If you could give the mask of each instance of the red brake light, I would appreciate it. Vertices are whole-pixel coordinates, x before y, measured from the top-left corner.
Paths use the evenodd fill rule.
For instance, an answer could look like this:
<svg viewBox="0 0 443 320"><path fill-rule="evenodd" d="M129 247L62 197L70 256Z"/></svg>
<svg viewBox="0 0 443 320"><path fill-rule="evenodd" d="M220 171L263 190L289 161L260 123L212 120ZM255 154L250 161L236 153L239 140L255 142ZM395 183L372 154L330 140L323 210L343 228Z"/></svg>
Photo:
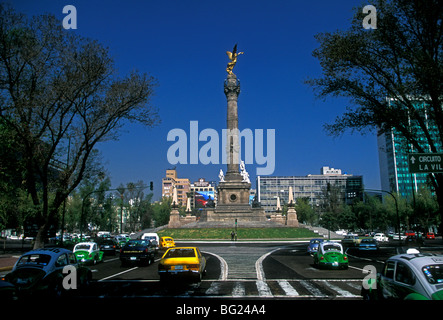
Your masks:
<svg viewBox="0 0 443 320"><path fill-rule="evenodd" d="M321 256L320 260L324 260L324 256Z"/></svg>
<svg viewBox="0 0 443 320"><path fill-rule="evenodd" d="M344 256L343 259L346 260L347 260L347 256Z"/></svg>

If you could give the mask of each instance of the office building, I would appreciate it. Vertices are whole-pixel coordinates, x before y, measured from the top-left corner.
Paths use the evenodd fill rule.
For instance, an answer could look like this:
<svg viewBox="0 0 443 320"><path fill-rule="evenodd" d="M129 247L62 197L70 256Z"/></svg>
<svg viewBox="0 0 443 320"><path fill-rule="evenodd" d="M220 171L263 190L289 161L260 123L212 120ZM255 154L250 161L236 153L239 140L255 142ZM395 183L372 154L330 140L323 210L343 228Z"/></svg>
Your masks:
<svg viewBox="0 0 443 320"><path fill-rule="evenodd" d="M379 155L380 177L382 190L393 192L397 192L402 196L407 197L412 196L412 191L416 192L422 187L427 187L428 174L413 174L409 172L408 158L407 154L417 152L411 144L407 142L403 135L393 128L385 132L379 131L377 135L377 140ZM432 138L440 152L443 152L441 143L439 144L438 130L427 115L427 109L424 102L416 102L416 110L424 114L423 118ZM422 148L427 152L431 152L430 148L423 132L417 124L410 120L409 122L411 129L415 131ZM393 99L389 99L389 103L395 103Z"/></svg>
<svg viewBox="0 0 443 320"><path fill-rule="evenodd" d="M343 201L350 203L357 198L361 199L362 195L363 181L363 177L350 174L342 174L341 170L327 167L323 167L318 175L310 174L306 176L257 176L257 198L266 213L271 213L275 212L277 204L277 197L279 197L282 206L288 202L289 192L290 185L293 191L294 201L298 198L308 198L312 207L319 207L321 203L324 192L328 185L338 186L342 189Z"/></svg>
<svg viewBox="0 0 443 320"><path fill-rule="evenodd" d="M187 200L187 195L190 191L190 180L187 178L178 178L176 169L167 169L166 172L166 177L162 179L162 197L173 197L173 188L176 187L177 189L177 195L178 205L186 206Z"/></svg>

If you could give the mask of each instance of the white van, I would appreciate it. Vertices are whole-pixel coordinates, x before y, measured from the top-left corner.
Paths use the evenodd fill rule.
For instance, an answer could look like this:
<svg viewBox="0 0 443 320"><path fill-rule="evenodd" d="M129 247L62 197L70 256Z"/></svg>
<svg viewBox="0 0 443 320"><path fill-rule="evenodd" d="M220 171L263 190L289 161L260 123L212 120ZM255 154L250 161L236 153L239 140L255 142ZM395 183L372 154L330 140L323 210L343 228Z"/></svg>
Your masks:
<svg viewBox="0 0 443 320"><path fill-rule="evenodd" d="M156 241L156 250L160 249L159 248L159 237L157 233L143 233L141 237L141 239L147 239L151 241Z"/></svg>

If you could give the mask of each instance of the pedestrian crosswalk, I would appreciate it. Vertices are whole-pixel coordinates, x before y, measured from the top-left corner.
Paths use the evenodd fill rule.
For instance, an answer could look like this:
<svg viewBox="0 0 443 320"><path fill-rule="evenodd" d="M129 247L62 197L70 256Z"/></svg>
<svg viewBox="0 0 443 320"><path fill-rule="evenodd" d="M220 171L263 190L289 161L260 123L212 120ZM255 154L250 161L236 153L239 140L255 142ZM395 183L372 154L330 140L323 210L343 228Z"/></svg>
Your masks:
<svg viewBox="0 0 443 320"><path fill-rule="evenodd" d="M275 280L250 280L204 281L194 290L193 295L202 296L246 298L252 297L269 298L301 298L324 299L361 299L361 279L353 279L339 280L329 279L291 280L277 279Z"/></svg>
<svg viewBox="0 0 443 320"><path fill-rule="evenodd" d="M255 298L302 299L335 299L356 300L361 299L361 279L281 279L267 280L247 279L215 280L205 279L198 283L164 283L158 280L144 280L140 279L128 280L114 280L110 280L98 281L93 283L93 290L89 293L94 296L105 297L110 296L141 297L191 297L214 298L237 298L242 299Z"/></svg>

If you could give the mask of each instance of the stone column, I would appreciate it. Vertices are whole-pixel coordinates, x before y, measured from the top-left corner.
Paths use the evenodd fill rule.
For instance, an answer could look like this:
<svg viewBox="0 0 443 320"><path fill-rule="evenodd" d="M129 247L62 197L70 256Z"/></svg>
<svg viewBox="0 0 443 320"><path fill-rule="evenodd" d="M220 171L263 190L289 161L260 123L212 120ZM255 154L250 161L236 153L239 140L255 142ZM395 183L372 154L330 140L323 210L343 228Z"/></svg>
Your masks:
<svg viewBox="0 0 443 320"><path fill-rule="evenodd" d="M287 226L294 227L299 227L299 223L297 217L296 211L294 207L295 207L295 203L293 197L292 187L290 185L289 190L288 206L287 217Z"/></svg>
<svg viewBox="0 0 443 320"><path fill-rule="evenodd" d="M224 84L224 90L227 100L227 140L226 147L227 161L228 163L225 178L226 181L241 181L242 178L239 172L239 166L240 162L239 155L240 152L239 147L238 113L238 108L237 103L240 92L240 84L235 74L228 74Z"/></svg>
<svg viewBox="0 0 443 320"><path fill-rule="evenodd" d="M170 217L168 225L169 228L179 228L181 225L179 213L178 208L178 203L177 190L175 186L173 188L173 197L171 207Z"/></svg>

